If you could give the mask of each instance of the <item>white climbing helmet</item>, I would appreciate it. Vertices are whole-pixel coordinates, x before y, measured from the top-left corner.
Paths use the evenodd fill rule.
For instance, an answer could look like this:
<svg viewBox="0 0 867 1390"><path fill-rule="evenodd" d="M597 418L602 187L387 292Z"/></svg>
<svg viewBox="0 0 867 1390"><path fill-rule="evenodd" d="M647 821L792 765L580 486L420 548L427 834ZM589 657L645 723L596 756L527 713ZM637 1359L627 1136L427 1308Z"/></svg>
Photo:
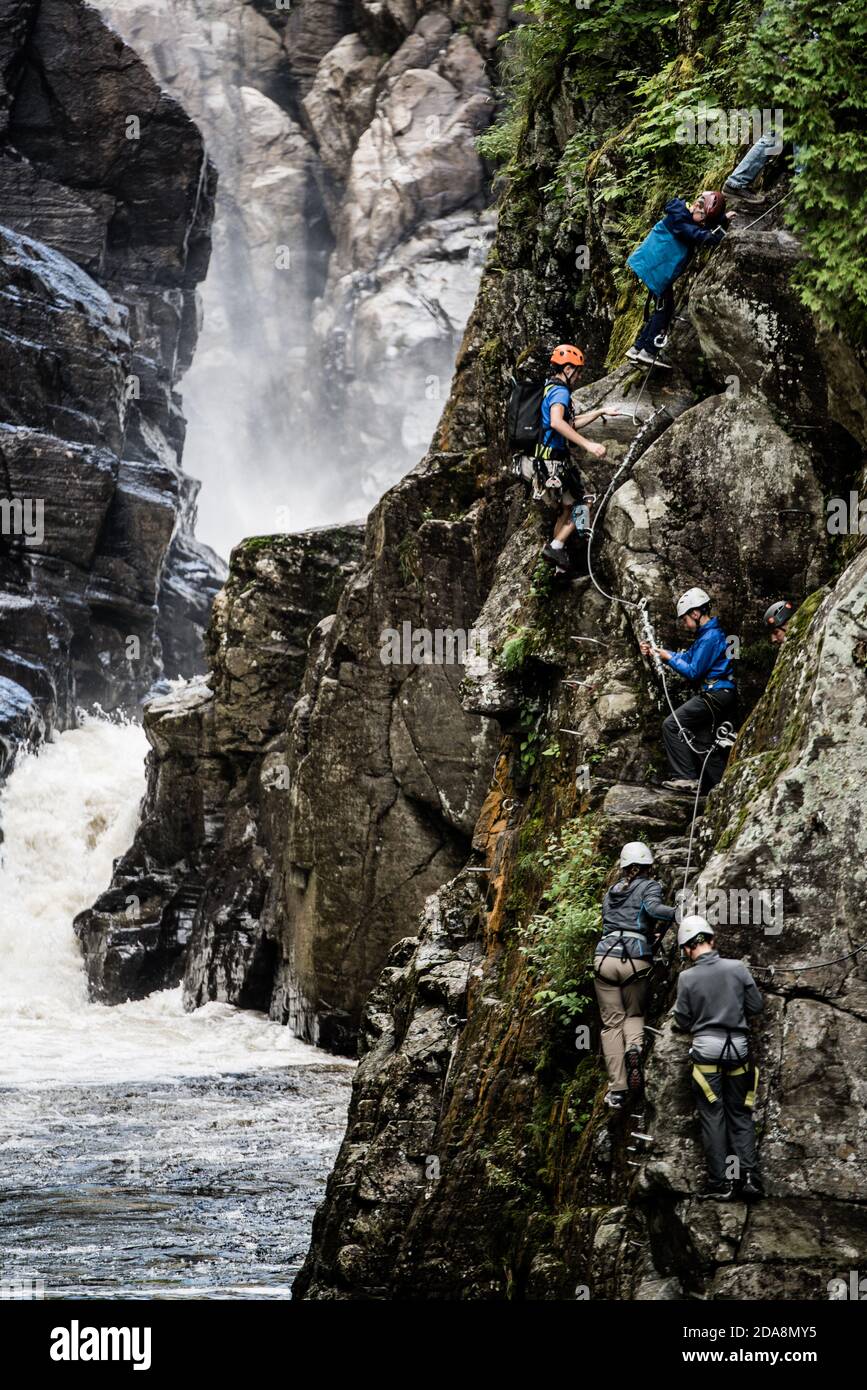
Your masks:
<svg viewBox="0 0 867 1390"><path fill-rule="evenodd" d="M710 603L710 594L706 594L703 589L686 589L686 593L680 595L678 601L678 617L684 617L684 613L689 613L690 607L704 607L705 603Z"/></svg>
<svg viewBox="0 0 867 1390"><path fill-rule="evenodd" d="M687 945L698 936L703 934L712 937L714 933L705 917L697 915L687 915L682 921L678 929L677 938L677 945L681 948Z"/></svg>
<svg viewBox="0 0 867 1390"><path fill-rule="evenodd" d="M700 608L711 602L710 597L702 588L694 587L684 592L678 600L676 607L677 618L682 617L693 608Z"/></svg>
<svg viewBox="0 0 867 1390"><path fill-rule="evenodd" d="M619 859L619 867L623 869L633 865L652 866L654 861L651 849L642 842L629 842L623 846Z"/></svg>

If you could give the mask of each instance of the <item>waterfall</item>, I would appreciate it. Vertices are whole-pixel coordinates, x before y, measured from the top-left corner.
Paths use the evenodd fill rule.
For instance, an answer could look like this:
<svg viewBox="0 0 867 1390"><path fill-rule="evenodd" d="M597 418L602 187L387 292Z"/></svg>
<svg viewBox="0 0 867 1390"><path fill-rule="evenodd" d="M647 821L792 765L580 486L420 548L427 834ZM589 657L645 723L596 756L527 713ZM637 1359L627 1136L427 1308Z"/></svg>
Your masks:
<svg viewBox="0 0 867 1390"><path fill-rule="evenodd" d="M113 860L132 843L144 788L145 736L139 726L89 718L78 728L61 734L35 752L22 755L0 795L0 824L4 837L0 850L0 1084L22 1085L93 1082L214 1074L320 1061L322 1055L261 1015L216 1002L184 1014L180 988L155 994L142 1001L111 1007L89 1003L82 959L71 925L76 913L92 903L110 880Z"/></svg>

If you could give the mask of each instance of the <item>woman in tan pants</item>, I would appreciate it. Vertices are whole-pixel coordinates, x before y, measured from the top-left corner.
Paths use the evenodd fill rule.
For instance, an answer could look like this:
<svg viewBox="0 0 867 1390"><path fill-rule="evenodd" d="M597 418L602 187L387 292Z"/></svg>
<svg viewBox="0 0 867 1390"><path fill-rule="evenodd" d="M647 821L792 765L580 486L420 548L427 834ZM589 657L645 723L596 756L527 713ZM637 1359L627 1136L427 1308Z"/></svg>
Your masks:
<svg viewBox="0 0 867 1390"><path fill-rule="evenodd" d="M662 903L662 885L650 875L654 860L650 848L641 842L630 842L621 849L618 879L606 893L602 903L603 935L595 950L595 986L602 1022L602 1047L610 1082L605 1102L613 1109L622 1108L629 1093L640 1094L643 1084L641 1057L649 970L653 962L653 950L675 915L675 908Z"/></svg>

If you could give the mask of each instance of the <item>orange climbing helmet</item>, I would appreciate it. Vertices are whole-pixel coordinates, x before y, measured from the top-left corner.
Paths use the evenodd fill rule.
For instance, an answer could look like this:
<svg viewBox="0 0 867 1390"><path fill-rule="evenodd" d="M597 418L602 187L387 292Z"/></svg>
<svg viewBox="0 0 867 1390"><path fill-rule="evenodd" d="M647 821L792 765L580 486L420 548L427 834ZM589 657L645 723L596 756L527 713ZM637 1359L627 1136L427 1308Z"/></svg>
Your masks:
<svg viewBox="0 0 867 1390"><path fill-rule="evenodd" d="M553 351L550 358L551 364L561 367L569 365L577 367L583 367L585 363L584 353L572 344L560 344Z"/></svg>

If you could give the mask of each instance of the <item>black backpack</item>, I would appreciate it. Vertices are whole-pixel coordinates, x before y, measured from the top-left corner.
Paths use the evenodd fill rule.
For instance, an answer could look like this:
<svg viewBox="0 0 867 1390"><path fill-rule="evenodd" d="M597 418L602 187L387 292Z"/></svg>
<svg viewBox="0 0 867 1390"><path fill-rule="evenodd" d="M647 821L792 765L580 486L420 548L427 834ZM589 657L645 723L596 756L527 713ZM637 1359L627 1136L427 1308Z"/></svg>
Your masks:
<svg viewBox="0 0 867 1390"><path fill-rule="evenodd" d="M547 381L520 381L513 377L514 383L509 400L507 416L508 435L510 447L532 455L541 438L541 407Z"/></svg>

